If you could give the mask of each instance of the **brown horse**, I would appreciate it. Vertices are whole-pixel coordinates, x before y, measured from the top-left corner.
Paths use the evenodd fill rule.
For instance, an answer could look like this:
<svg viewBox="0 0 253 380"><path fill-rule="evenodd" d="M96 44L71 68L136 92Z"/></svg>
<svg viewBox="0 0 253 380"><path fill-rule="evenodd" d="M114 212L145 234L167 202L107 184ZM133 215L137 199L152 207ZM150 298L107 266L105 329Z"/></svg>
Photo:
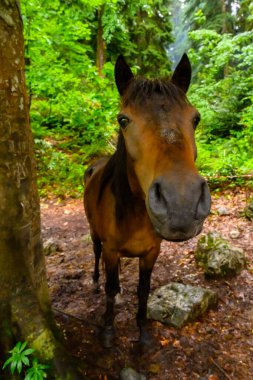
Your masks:
<svg viewBox="0 0 253 380"><path fill-rule="evenodd" d="M119 262L121 257L139 257L139 279L138 292L139 304L137 316L137 322L140 329L140 340L145 343L148 339L146 311L152 270L159 253L162 239L179 242L189 239L200 233L204 220L210 212L210 195L206 181L198 173L195 164L197 154L194 136L194 131L200 119L198 111L190 104L185 95L191 81L191 66L188 58L185 53L175 70L171 80L150 80L134 77L129 66L121 55L115 64L115 80L122 100L120 112L117 117L120 128L116 152L109 158L100 160L88 169L85 175L86 187L84 198L85 211L89 221L95 256L95 268L93 279L98 283L99 273L99 261L101 254L105 265L106 279L105 289L106 295L106 310L104 316L103 344L108 347L112 345L114 334L113 324L115 295L120 291L119 280Z"/></svg>

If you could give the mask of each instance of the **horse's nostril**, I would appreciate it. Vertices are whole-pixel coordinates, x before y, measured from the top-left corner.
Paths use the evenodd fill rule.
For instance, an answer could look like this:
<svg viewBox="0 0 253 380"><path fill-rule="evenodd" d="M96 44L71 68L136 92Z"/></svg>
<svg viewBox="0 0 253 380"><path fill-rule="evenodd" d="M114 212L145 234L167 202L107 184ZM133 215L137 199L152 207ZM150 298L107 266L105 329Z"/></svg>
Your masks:
<svg viewBox="0 0 253 380"><path fill-rule="evenodd" d="M155 192L155 196L157 201L160 202L161 200L162 195L161 194L161 187L159 183L156 183L155 186L155 190L154 188Z"/></svg>
<svg viewBox="0 0 253 380"><path fill-rule="evenodd" d="M201 185L201 192L199 200L197 205L195 219L200 220L205 218L210 213L211 199L210 194L207 183L204 180Z"/></svg>
<svg viewBox="0 0 253 380"><path fill-rule="evenodd" d="M149 190L148 201L148 207L152 214L157 218L163 220L166 218L167 213L168 209L166 200L166 196L164 193L163 184L159 182L161 181L155 181L151 186Z"/></svg>

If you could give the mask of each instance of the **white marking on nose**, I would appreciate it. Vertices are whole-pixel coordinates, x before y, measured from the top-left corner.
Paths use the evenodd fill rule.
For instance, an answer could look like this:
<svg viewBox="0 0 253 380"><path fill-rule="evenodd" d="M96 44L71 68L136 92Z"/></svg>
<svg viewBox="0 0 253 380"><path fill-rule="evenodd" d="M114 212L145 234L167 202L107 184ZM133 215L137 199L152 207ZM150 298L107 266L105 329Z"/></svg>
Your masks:
<svg viewBox="0 0 253 380"><path fill-rule="evenodd" d="M160 131L160 135L166 142L171 144L176 142L178 138L177 133L172 129L165 128Z"/></svg>

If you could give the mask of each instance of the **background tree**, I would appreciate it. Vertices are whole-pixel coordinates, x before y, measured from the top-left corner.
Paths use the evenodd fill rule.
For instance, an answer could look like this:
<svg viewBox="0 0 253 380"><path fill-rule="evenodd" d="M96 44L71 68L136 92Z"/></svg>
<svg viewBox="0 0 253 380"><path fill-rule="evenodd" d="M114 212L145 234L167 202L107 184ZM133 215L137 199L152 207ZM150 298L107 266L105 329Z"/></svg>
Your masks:
<svg viewBox="0 0 253 380"><path fill-rule="evenodd" d="M211 1L203 0L190 0L187 4L185 11L185 19L190 23L190 28L195 30L201 28L209 29L217 31L218 33L233 32L235 29L235 18L233 12L233 6L237 5L238 1L228 0L215 0Z"/></svg>
<svg viewBox="0 0 253 380"><path fill-rule="evenodd" d="M249 31L253 29L253 1L251 0L241 0L239 5L238 12L238 17L236 21L236 25L237 29L238 32Z"/></svg>
<svg viewBox="0 0 253 380"><path fill-rule="evenodd" d="M28 102L25 85L22 29L22 21L18 1L10 0L1 3L0 24L0 102L1 106L0 111L1 122L0 127L1 144L0 153L0 244L0 355L2 361L17 340L25 340L35 349L38 356L52 364L50 378L65 379L82 379L70 366L66 354L62 348L52 316L47 284L40 232L40 220L39 201L36 187L32 137L29 125ZM6 379L11 377L7 372Z"/></svg>
<svg viewBox="0 0 253 380"><path fill-rule="evenodd" d="M172 41L172 35L170 15L170 10L171 0L151 0L147 1L141 0L135 2L128 0L120 0L115 4L111 3L107 3L105 7L104 18L104 37L107 43L107 53L111 60L114 62L120 53L126 57L131 65L138 67L138 73L148 75L156 75L157 71L157 66L161 75L168 75L170 72L170 63L168 59L167 49Z"/></svg>

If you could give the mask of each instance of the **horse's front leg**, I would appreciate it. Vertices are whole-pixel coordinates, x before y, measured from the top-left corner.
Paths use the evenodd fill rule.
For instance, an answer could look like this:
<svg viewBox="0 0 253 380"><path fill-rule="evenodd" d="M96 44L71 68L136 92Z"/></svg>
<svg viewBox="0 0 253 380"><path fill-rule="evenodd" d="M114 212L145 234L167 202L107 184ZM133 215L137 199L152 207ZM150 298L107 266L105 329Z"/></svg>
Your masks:
<svg viewBox="0 0 253 380"><path fill-rule="evenodd" d="M116 252L112 251L106 254L103 250L105 263L106 279L105 287L106 297L106 310L104 316L104 327L102 335L102 342L103 346L108 348L112 346L114 341L115 333L113 324L114 320L114 309L115 297L118 292L120 292L119 279L119 260L118 256Z"/></svg>
<svg viewBox="0 0 253 380"><path fill-rule="evenodd" d="M160 251L155 249L150 252L148 256L143 258L140 258L139 263L139 282L137 294L138 294L139 303L137 317L137 324L140 330L140 342L146 344L152 343L152 338L148 332L147 323L147 304L148 298L150 291L150 286L152 270L159 252Z"/></svg>
<svg viewBox="0 0 253 380"><path fill-rule="evenodd" d="M99 276L100 278L99 267L99 263L101 255L102 250L102 246L101 242L99 238L93 236L92 238L93 244L93 249L95 257L95 264L94 268L93 279L94 283L98 284Z"/></svg>

